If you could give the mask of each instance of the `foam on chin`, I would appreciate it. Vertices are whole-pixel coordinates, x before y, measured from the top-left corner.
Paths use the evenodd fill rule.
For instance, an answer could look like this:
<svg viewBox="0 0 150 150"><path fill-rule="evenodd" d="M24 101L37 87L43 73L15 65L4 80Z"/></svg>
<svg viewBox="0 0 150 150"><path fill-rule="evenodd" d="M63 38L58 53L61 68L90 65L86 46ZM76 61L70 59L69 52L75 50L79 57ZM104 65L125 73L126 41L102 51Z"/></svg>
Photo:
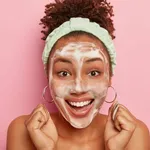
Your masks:
<svg viewBox="0 0 150 150"><path fill-rule="evenodd" d="M100 109L104 101L105 95L106 97L107 90L107 86L105 84L101 84L101 88L100 86L94 86L93 88L89 86L89 90L88 92L90 96L91 94L93 99L94 98L92 110L91 108L90 113L84 117L75 117L70 114L67 109L66 104L67 106L65 99L61 97L57 97L56 95L55 100L56 101L54 101L59 110L63 116L73 127L78 128L84 128L88 126L92 121L95 116L96 116ZM63 94L65 95L69 95L69 88L68 91L62 91L67 94ZM99 92L99 94L97 89L101 89L99 88L104 89L100 91L102 92ZM58 90L61 91L61 89ZM55 81L54 84L55 86ZM63 90L63 85L62 88Z"/></svg>
<svg viewBox="0 0 150 150"><path fill-rule="evenodd" d="M108 62L105 56L100 49L96 48L96 46L92 44L94 43L82 42L73 42L75 43L70 43L68 44L60 50L56 50L52 59L51 60L49 83L51 87L51 94L53 98L55 103L62 115L73 127L78 128L84 128L88 126L92 121L99 111L104 101L104 99L107 93L108 81L108 72L109 72L106 68L108 67L105 67L104 78L99 81L98 83L82 80L81 75L81 69L83 65L83 62L84 58L93 58L98 57L102 59L104 63L104 65L108 65ZM82 117L76 117L70 114L67 109L66 104L65 97L70 95L71 91L83 91L87 93L92 97L90 98L94 98L93 105L90 111L86 116ZM54 79L53 76L53 67L54 61L58 56L69 57L70 57L76 61L76 70L77 76L75 80L71 80L67 81L63 84L59 83L59 80Z"/></svg>

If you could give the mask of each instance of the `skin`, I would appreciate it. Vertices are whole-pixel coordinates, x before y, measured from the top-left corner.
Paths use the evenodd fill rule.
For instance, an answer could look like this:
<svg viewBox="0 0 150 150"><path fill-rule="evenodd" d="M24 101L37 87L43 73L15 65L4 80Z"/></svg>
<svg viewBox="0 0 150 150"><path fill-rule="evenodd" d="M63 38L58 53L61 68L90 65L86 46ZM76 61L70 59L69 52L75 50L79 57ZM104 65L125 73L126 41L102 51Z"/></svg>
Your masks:
<svg viewBox="0 0 150 150"><path fill-rule="evenodd" d="M60 49L55 49L55 55L51 59L50 75L49 78L50 80L49 85L52 92L51 93L56 104L66 119L73 127L78 128L84 128L88 126L93 119L93 118L99 111L99 109L104 102L108 86L109 71L108 67L108 63L107 59L100 49L96 47L93 43L81 42L71 43ZM75 115L77 112L65 102L67 101L79 101L90 100L94 99L93 103L87 106L92 106L92 110L87 115L83 117L83 114L85 114L85 111L80 111L80 115ZM72 114L72 109L75 114ZM79 113L79 107L78 110Z"/></svg>
<svg viewBox="0 0 150 150"><path fill-rule="evenodd" d="M7 150L53 150L51 149L60 150L68 150L68 148L71 150L117 150L150 150L150 138L148 129L144 123L136 118L126 107L120 104L118 106L114 121L112 119L112 115L115 109L115 103L113 103L108 112L108 116L100 114L96 116L88 127L82 129L78 129L74 128L63 118L59 112L54 114L49 114L47 109L44 105L40 104L28 115L24 115L17 118L12 121L9 126L7 134ZM77 38L72 37L68 38L63 38L57 42L54 48L53 53L54 53L56 49L62 46L68 42L75 42L79 41L86 42L92 42L101 48L103 46L99 40L91 38L84 35ZM109 79L109 85L111 85L111 76ZM104 53L108 59L109 59L107 54L105 50Z"/></svg>

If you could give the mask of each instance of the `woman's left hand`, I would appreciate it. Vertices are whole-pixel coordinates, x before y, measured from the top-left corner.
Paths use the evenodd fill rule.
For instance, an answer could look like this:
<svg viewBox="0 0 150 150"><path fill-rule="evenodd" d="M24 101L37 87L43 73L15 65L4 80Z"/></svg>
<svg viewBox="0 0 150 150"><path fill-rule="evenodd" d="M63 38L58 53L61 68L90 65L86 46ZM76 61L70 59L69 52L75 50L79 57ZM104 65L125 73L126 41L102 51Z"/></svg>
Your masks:
<svg viewBox="0 0 150 150"><path fill-rule="evenodd" d="M125 150L125 149L131 138L133 134L134 133L137 126L137 119L130 113L126 107L120 104L113 103L109 110L108 119L105 128L105 134L104 136L105 140L105 144L106 150Z"/></svg>

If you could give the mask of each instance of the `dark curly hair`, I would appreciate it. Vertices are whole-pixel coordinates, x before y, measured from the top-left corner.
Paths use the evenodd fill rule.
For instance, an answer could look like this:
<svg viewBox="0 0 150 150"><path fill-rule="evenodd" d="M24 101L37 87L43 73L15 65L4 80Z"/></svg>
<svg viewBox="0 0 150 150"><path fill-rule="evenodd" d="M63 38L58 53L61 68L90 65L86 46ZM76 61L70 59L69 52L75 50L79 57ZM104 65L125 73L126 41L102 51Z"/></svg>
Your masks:
<svg viewBox="0 0 150 150"><path fill-rule="evenodd" d="M46 5L45 14L46 14L40 21L40 25L43 25L44 30L40 31L44 34L43 40L46 40L47 36L56 28L66 21L70 20L71 17L78 17L89 18L90 21L98 23L101 27L105 28L109 33L111 36L113 40L115 37L113 33L115 29L114 28L112 17L113 15L114 17L113 10L113 6L109 5L111 4L106 1L108 0L55 0L55 3L51 3Z"/></svg>
<svg viewBox="0 0 150 150"><path fill-rule="evenodd" d="M44 34L43 40L46 40L47 36L56 28L58 27L63 23L70 20L70 18L74 17L78 17L87 18L92 22L95 22L99 24L99 25L107 30L112 38L113 40L115 37L113 32L115 31L115 30L112 18L114 16L113 11L113 6L109 5L111 4L106 1L108 0L55 0L55 2L46 5L45 14L46 14L41 20L40 25L43 25L44 30L40 31ZM95 36L90 34L83 31L74 31L64 36L67 38L69 36L75 36L73 37L80 35L88 35L88 36L96 38ZM107 49L106 51L107 52L109 59L109 63L111 67L110 57L107 51ZM112 69L110 66L110 76L112 76ZM48 59L47 68L49 68L49 61ZM55 48L57 41L54 45ZM104 44L103 45L106 49L106 48ZM48 71L47 69L47 73L48 75Z"/></svg>

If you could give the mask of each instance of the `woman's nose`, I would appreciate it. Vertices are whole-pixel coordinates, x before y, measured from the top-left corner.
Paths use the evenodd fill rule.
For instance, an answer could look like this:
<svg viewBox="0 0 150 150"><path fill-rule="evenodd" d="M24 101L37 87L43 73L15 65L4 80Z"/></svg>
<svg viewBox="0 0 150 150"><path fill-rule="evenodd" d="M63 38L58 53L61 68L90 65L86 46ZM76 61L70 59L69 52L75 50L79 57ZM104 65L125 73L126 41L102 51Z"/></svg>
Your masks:
<svg viewBox="0 0 150 150"><path fill-rule="evenodd" d="M85 93L84 85L83 84L83 80L81 79L76 79L75 82L74 87L71 91L72 94L81 94Z"/></svg>

